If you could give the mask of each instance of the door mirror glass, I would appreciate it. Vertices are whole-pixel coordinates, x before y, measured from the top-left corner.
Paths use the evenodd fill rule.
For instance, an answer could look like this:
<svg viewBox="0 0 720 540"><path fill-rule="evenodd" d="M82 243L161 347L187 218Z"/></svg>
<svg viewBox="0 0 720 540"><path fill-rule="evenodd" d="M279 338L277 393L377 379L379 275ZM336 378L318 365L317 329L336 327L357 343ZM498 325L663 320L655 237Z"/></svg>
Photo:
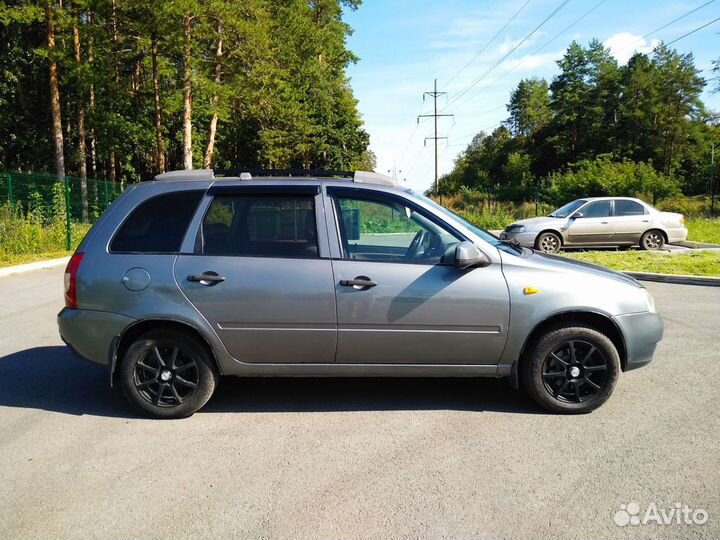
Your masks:
<svg viewBox="0 0 720 540"><path fill-rule="evenodd" d="M491 262L490 260L476 245L469 241L462 241L455 249L455 259L454 264L456 268L463 269L488 266Z"/></svg>

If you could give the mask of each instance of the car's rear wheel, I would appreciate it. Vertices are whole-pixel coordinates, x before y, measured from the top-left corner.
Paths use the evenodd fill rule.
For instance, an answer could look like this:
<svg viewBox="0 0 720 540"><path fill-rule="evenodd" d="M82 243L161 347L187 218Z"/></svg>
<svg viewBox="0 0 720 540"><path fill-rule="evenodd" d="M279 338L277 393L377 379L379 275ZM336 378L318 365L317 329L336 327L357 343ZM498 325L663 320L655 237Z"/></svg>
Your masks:
<svg viewBox="0 0 720 540"><path fill-rule="evenodd" d="M120 385L127 399L145 414L160 418L181 418L188 417L205 405L212 395L219 379L217 370L205 347L195 339L171 330L158 330L145 333L132 343L122 359L118 373Z"/></svg>
<svg viewBox="0 0 720 540"><path fill-rule="evenodd" d="M657 250L662 248L665 242L664 234L659 230L650 230L645 232L642 236L640 240L640 247L645 250Z"/></svg>
<svg viewBox="0 0 720 540"><path fill-rule="evenodd" d="M603 404L613 392L620 373L620 359L617 349L609 338L592 327L577 325L566 325L554 328L530 344L529 351L521 365L521 376L524 387L532 398L543 407L553 412L566 413L588 413Z"/></svg>
<svg viewBox="0 0 720 540"><path fill-rule="evenodd" d="M547 253L558 253L561 247L562 243L561 238L557 234L550 232L544 232L537 237L535 245L537 250Z"/></svg>

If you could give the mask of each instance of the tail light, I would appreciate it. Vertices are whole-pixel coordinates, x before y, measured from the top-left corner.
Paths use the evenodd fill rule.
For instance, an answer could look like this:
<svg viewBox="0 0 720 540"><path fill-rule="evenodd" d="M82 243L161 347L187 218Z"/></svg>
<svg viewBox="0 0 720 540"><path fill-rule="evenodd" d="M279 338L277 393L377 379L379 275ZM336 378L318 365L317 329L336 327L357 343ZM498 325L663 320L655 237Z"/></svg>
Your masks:
<svg viewBox="0 0 720 540"><path fill-rule="evenodd" d="M77 308L77 289L76 284L77 272L84 255L85 254L76 252L71 257L67 265L64 276L64 288L65 306L68 308Z"/></svg>
<svg viewBox="0 0 720 540"><path fill-rule="evenodd" d="M685 224L685 220L683 215L681 215L680 219L680 223L683 227Z"/></svg>

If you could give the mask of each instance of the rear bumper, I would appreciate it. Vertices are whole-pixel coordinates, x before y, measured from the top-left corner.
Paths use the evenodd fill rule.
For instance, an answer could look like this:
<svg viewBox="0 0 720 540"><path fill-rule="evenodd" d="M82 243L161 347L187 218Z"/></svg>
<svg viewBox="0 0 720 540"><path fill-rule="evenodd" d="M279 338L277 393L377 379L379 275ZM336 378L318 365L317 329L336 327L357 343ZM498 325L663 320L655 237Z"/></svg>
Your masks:
<svg viewBox="0 0 720 540"><path fill-rule="evenodd" d="M688 229L684 227L680 228L674 229L669 229L666 231L668 236L668 243L683 242L687 240L688 233Z"/></svg>
<svg viewBox="0 0 720 540"><path fill-rule="evenodd" d="M98 311L63 308L58 314L57 319L60 335L62 339L76 355L83 359L102 365L108 365L112 358L111 350L114 338L120 335L125 328L136 320L119 314Z"/></svg>
<svg viewBox="0 0 720 540"><path fill-rule="evenodd" d="M663 338L663 323L661 317L657 313L643 312L616 316L615 320L620 328L624 338L626 353L625 371L639 368L647 364L652 360L657 344Z"/></svg>

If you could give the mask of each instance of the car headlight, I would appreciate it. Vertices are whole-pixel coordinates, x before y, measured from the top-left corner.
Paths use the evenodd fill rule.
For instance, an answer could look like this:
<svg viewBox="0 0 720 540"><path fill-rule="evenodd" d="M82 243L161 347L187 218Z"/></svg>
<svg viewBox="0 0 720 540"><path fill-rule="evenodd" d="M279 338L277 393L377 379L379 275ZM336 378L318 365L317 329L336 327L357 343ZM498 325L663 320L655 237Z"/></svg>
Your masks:
<svg viewBox="0 0 720 540"><path fill-rule="evenodd" d="M508 225L510 226L506 227L506 232L517 233L521 233L526 231L526 227L522 225Z"/></svg>
<svg viewBox="0 0 720 540"><path fill-rule="evenodd" d="M647 289L643 289L646 297L647 307L648 311L652 313L656 313L656 309L655 302L653 297Z"/></svg>

